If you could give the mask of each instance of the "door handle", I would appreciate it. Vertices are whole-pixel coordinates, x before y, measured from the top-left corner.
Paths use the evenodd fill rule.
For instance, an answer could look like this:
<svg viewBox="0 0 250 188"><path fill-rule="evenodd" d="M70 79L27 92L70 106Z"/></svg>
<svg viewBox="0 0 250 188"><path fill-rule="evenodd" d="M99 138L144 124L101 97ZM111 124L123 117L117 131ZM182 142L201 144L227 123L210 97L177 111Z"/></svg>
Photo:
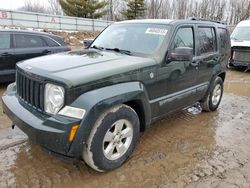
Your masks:
<svg viewBox="0 0 250 188"><path fill-rule="evenodd" d="M13 55L7 52L5 52L1 54L1 56L6 57Z"/></svg>
<svg viewBox="0 0 250 188"><path fill-rule="evenodd" d="M46 50L43 51L43 54L47 54L51 52L51 51L46 49Z"/></svg>

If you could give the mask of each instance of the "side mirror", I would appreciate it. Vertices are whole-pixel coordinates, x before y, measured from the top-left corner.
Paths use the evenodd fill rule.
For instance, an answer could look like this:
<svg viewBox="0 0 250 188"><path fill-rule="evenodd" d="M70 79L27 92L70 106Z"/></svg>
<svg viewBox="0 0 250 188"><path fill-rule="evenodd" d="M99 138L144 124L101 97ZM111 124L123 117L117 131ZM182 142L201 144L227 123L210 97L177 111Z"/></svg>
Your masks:
<svg viewBox="0 0 250 188"><path fill-rule="evenodd" d="M193 58L193 48L185 47L179 47L175 49L170 53L170 57L169 60L172 61L191 61Z"/></svg>
<svg viewBox="0 0 250 188"><path fill-rule="evenodd" d="M94 39L92 38L87 38L89 39L84 39L83 44L84 42L84 47L86 48L91 47L89 46L93 43Z"/></svg>

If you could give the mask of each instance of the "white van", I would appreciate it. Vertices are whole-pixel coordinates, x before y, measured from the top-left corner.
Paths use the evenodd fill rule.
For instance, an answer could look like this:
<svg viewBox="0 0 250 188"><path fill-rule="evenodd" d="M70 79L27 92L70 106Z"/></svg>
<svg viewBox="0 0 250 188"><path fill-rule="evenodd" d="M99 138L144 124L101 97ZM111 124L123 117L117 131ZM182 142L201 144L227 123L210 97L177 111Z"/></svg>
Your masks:
<svg viewBox="0 0 250 188"><path fill-rule="evenodd" d="M246 67L246 72L249 68L250 70L250 20L244 20L246 21L241 21L236 27L231 35L231 51L232 49L231 57L229 62L229 66Z"/></svg>

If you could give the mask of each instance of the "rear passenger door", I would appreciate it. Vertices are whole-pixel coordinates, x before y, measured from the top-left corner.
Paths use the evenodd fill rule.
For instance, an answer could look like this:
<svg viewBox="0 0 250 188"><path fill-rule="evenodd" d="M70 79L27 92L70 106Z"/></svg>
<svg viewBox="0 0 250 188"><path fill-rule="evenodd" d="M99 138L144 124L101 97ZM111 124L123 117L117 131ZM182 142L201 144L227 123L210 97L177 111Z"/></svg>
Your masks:
<svg viewBox="0 0 250 188"><path fill-rule="evenodd" d="M15 33L14 36L15 55L15 56L18 61L19 61L28 59L44 55L48 54L49 52L46 48L46 44L42 37L38 35L22 33Z"/></svg>
<svg viewBox="0 0 250 188"><path fill-rule="evenodd" d="M197 42L199 47L198 54L196 61L198 63L199 69L197 83L200 87L198 89L198 96L200 97L204 96L205 92L206 92L212 77L212 72L214 68L214 67L219 65L220 58L219 54L217 41L216 28L213 26L208 26L198 25L197 28Z"/></svg>

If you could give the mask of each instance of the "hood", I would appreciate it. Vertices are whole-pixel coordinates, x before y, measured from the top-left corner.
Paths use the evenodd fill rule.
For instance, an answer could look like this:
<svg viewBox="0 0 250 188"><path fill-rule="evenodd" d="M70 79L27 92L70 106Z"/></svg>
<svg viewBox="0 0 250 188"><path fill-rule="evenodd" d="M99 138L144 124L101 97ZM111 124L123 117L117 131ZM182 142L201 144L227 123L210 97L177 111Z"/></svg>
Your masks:
<svg viewBox="0 0 250 188"><path fill-rule="evenodd" d="M155 61L151 58L147 58L131 56L123 54L113 52L90 50L81 50L77 51L73 51L64 53L50 55L32 59L21 62L17 66L27 72L47 78L63 82L70 87L79 85L109 77L115 75L125 73L130 71L137 70L144 67L155 65Z"/></svg>
<svg viewBox="0 0 250 188"><path fill-rule="evenodd" d="M239 46L240 47L250 47L250 41L242 40L231 40L231 47Z"/></svg>

